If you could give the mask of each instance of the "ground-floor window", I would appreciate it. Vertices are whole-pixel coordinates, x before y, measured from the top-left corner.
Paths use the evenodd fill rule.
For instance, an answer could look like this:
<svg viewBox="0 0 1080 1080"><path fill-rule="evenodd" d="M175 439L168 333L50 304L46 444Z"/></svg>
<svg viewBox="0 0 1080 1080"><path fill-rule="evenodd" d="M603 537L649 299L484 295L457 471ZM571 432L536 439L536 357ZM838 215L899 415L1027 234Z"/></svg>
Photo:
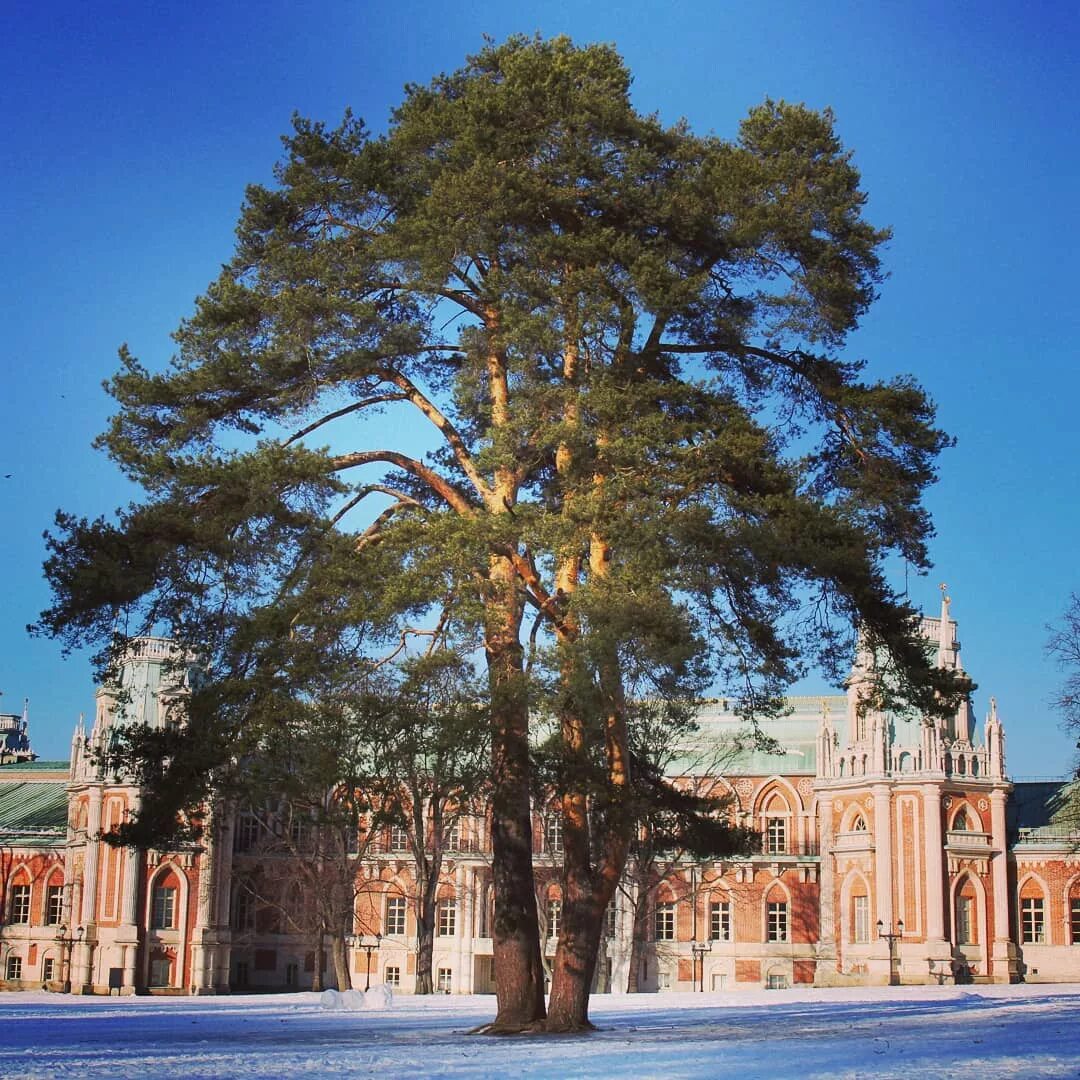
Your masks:
<svg viewBox="0 0 1080 1080"><path fill-rule="evenodd" d="M788 988L788 981L786 975L780 974L767 974L766 988L772 990L782 990Z"/></svg>
<svg viewBox="0 0 1080 1080"><path fill-rule="evenodd" d="M966 896L958 896L956 903L956 943L962 945L975 944L974 929L974 898Z"/></svg>
<svg viewBox="0 0 1080 1080"><path fill-rule="evenodd" d="M452 988L452 968L440 967L437 972L437 992L450 994Z"/></svg>
<svg viewBox="0 0 1080 1080"><path fill-rule="evenodd" d="M296 962L291 962L286 965L285 974L286 987L291 988L295 988L298 986L299 966Z"/></svg>
<svg viewBox="0 0 1080 1080"><path fill-rule="evenodd" d="M1044 902L1042 897L1028 897L1021 900L1021 918L1022 944L1045 944Z"/></svg>
<svg viewBox="0 0 1080 1080"><path fill-rule="evenodd" d="M665 940L675 940L675 903L667 903L657 903L655 913L655 937L656 941Z"/></svg>
<svg viewBox="0 0 1080 1080"><path fill-rule="evenodd" d="M149 986L154 987L166 987L172 985L172 962L169 957L160 954L151 956L149 976Z"/></svg>
<svg viewBox="0 0 1080 1080"><path fill-rule="evenodd" d="M8 958L6 968L6 976L7 980L14 981L22 980L22 957L11 954Z"/></svg>
<svg viewBox="0 0 1080 1080"><path fill-rule="evenodd" d="M869 896L863 895L853 897L853 929L852 942L862 944L870 943L870 923Z"/></svg>
<svg viewBox="0 0 1080 1080"><path fill-rule="evenodd" d="M400 966L394 965L388 965L384 971L384 981L387 986L394 987L399 987L401 983L401 973Z"/></svg>
<svg viewBox="0 0 1080 1080"><path fill-rule="evenodd" d="M235 985L240 988L247 987L249 983L250 973L249 963L246 961L238 961L235 966Z"/></svg>
<svg viewBox="0 0 1080 1080"><path fill-rule="evenodd" d="M767 933L766 937L768 942L788 942L788 906L786 901L772 902L767 903Z"/></svg>
<svg viewBox="0 0 1080 1080"><path fill-rule="evenodd" d="M657 976L659 990L670 990L672 983L670 971L660 970Z"/></svg>
<svg viewBox="0 0 1080 1080"><path fill-rule="evenodd" d="M1080 897L1073 897L1070 901L1070 939L1072 944L1080 944Z"/></svg>
<svg viewBox="0 0 1080 1080"><path fill-rule="evenodd" d="M50 982L54 980L55 974L55 961L53 957L48 957L43 961L42 968L42 978L44 982Z"/></svg>
<svg viewBox="0 0 1080 1080"><path fill-rule="evenodd" d="M710 906L710 939L716 941L731 941L731 906L729 902L712 902Z"/></svg>

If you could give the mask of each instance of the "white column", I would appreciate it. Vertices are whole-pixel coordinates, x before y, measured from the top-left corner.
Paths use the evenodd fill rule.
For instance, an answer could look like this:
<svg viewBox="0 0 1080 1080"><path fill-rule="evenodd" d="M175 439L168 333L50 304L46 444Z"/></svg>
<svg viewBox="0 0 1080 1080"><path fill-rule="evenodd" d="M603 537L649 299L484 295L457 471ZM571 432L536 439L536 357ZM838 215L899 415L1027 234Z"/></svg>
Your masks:
<svg viewBox="0 0 1080 1080"><path fill-rule="evenodd" d="M890 933L893 927L892 819L890 791L887 785L878 785L873 786L874 810L874 823L876 903L878 918Z"/></svg>
<svg viewBox="0 0 1080 1080"><path fill-rule="evenodd" d="M98 785L90 789L89 798L86 845L86 856L84 864L84 883L83 888L81 922L83 926L87 927L94 922L96 917L98 876L102 804L102 790Z"/></svg>
<svg viewBox="0 0 1080 1080"><path fill-rule="evenodd" d="M820 857L820 886L819 890L820 926L819 948L828 955L835 956L836 952L834 899L835 881L835 871L833 851L833 803L831 794L822 794L819 801L819 813L818 829Z"/></svg>
<svg viewBox="0 0 1080 1080"><path fill-rule="evenodd" d="M942 943L944 939L944 908L945 896L943 872L943 840L941 818L941 791L937 785L930 784L922 786L925 824L926 909L927 943Z"/></svg>
<svg viewBox="0 0 1080 1080"><path fill-rule="evenodd" d="M1010 936L1009 927L1010 903L1007 874L1006 817L1007 791L995 788L990 794L992 842L993 851L992 860L993 917L994 921L993 942L990 950L993 964L993 978L995 982L1013 982L1017 976L1016 950Z"/></svg>
<svg viewBox="0 0 1080 1080"><path fill-rule="evenodd" d="M79 922L84 929L85 936L73 949L71 986L78 993L82 993L91 985L94 938L93 926L96 916L98 888L98 879L102 806L102 791L99 785L89 789L89 798L85 852Z"/></svg>

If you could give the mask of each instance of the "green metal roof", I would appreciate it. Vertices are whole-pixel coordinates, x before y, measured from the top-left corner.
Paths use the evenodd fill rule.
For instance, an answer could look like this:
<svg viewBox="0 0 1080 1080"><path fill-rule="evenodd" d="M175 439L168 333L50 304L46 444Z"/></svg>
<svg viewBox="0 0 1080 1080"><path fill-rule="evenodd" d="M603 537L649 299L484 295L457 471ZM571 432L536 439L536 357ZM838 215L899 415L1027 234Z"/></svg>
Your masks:
<svg viewBox="0 0 1080 1080"><path fill-rule="evenodd" d="M45 844L64 840L66 836L68 797L66 784L14 780L9 782L0 782L0 838L9 842L14 839Z"/></svg>
<svg viewBox="0 0 1080 1080"><path fill-rule="evenodd" d="M20 762L11 762L0 765L0 782L2 782L9 773L20 772L62 772L66 774L70 768L70 763L65 760L35 760Z"/></svg>

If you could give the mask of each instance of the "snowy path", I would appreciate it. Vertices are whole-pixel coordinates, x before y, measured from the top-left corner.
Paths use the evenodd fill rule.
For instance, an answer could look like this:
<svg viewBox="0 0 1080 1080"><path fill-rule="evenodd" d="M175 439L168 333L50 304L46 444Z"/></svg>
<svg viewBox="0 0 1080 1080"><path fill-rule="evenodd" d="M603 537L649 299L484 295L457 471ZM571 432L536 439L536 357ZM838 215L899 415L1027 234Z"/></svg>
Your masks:
<svg viewBox="0 0 1080 1080"><path fill-rule="evenodd" d="M466 1030L492 1017L492 997L400 998L385 1012L325 1012L314 994L217 998L77 998L36 993L0 994L0 1077L246 1078L376 1076L388 1080L398 1077L626 1077L833 1078L875 1077L1080 1078L1080 985L1011 987L936 987L595 997L591 1015L602 1031L586 1037L492 1039L466 1036Z"/></svg>

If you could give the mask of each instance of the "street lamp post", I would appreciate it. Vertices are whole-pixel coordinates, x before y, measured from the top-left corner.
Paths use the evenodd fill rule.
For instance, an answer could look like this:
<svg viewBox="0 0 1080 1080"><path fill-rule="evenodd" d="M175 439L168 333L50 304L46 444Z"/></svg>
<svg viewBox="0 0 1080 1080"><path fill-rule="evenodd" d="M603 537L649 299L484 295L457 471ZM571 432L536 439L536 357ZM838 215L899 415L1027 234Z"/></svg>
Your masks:
<svg viewBox="0 0 1080 1080"><path fill-rule="evenodd" d="M895 943L903 937L903 920L897 922L894 930L885 931L883 921L879 919L876 925L879 939L887 940L889 953L889 986L899 985L899 974L895 960Z"/></svg>
<svg viewBox="0 0 1080 1080"><path fill-rule="evenodd" d="M371 955L373 951L377 951L381 945L381 933L375 933L375 944L370 943L364 938L361 939L361 946L364 950L366 955L366 973L365 992L370 989L371 963Z"/></svg>
<svg viewBox="0 0 1080 1080"><path fill-rule="evenodd" d="M704 962L705 954L712 951L712 940L701 942L693 942L691 948L695 964L695 969L699 967L700 973L700 992L704 993Z"/></svg>
<svg viewBox="0 0 1080 1080"><path fill-rule="evenodd" d="M59 980L61 984L61 992L70 994L71 986L71 959L72 949L76 938L71 934L68 926L61 924L57 929L57 941L60 951L60 965Z"/></svg>

